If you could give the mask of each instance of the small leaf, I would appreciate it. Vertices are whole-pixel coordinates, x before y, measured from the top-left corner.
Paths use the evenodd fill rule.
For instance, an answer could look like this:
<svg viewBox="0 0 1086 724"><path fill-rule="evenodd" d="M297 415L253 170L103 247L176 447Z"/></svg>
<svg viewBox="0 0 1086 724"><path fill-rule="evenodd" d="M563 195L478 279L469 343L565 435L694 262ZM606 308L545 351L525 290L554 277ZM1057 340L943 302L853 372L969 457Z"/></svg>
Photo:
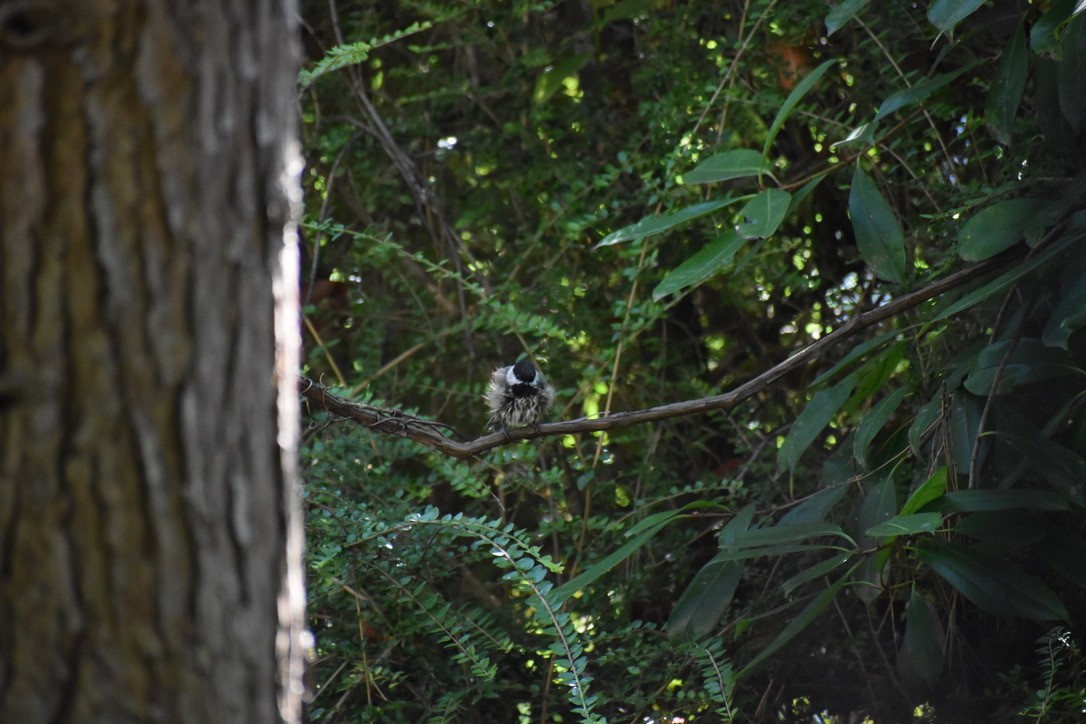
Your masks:
<svg viewBox="0 0 1086 724"><path fill-rule="evenodd" d="M672 638L687 634L694 638L699 638L710 633L724 615L733 597L742 573L742 564L729 560L713 559L699 570L676 604L665 626L668 636Z"/></svg>
<svg viewBox="0 0 1086 724"><path fill-rule="evenodd" d="M878 190L861 168L857 165L849 196L849 209L859 251L864 260L881 279L892 282L903 282L906 264L904 244L904 235L894 212Z"/></svg>
<svg viewBox="0 0 1086 724"><path fill-rule="evenodd" d="M809 73L803 80L799 82L786 99L776 116L768 131L761 155L767 157L774 141L784 123L791 114L800 101L818 81L827 70L838 62L835 58L823 62Z"/></svg>
<svg viewBox="0 0 1086 724"><path fill-rule="evenodd" d="M977 63L971 63L956 70L923 80L906 89L896 92L884 100L875 116L874 121L878 121L890 114L900 109L925 100L939 90L951 83L963 74L973 69Z"/></svg>
<svg viewBox="0 0 1086 724"><path fill-rule="evenodd" d="M544 69L538 77L532 95L532 103L536 105L542 105L554 96L556 92L562 88L566 79L576 75L580 70L591 58L591 54L582 53L567 56L560 58L552 65Z"/></svg>
<svg viewBox="0 0 1086 724"><path fill-rule="evenodd" d="M989 89L986 108L986 120L991 133L999 143L1010 144L1013 121L1021 102L1026 85L1028 70L1028 58L1024 28L1019 24L1004 49L1000 63Z"/></svg>
<svg viewBox="0 0 1086 724"><path fill-rule="evenodd" d="M682 175L684 182L693 184L717 182L727 180L761 175L767 173L771 167L764 155L755 150L747 149L735 149L711 156L701 162L691 171Z"/></svg>
<svg viewBox="0 0 1086 724"><path fill-rule="evenodd" d="M777 463L779 468L793 470L804 452L832 419L850 395L856 383L855 372L833 387L815 394L796 420L778 453Z"/></svg>
<svg viewBox="0 0 1086 724"><path fill-rule="evenodd" d="M1038 217L1048 202L1040 199L1013 199L995 203L978 212L965 223L959 233L958 255L966 261L978 261L992 257L1017 243L1034 227L1038 226Z"/></svg>
<svg viewBox="0 0 1086 724"><path fill-rule="evenodd" d="M974 12L983 4L985 0L934 0L929 9L927 15L928 20L943 34L951 37L954 29L959 22Z"/></svg>
<svg viewBox="0 0 1086 724"><path fill-rule="evenodd" d="M931 605L913 588L906 609L906 623L903 646L903 652L908 658L914 669L925 681L928 685L934 687L940 680L944 662L943 631Z"/></svg>
<svg viewBox="0 0 1086 724"><path fill-rule="evenodd" d="M878 525L869 528L865 533L869 537L878 538L917 534L918 533L931 533L938 529L942 523L942 515L938 513L918 513L914 514L895 516Z"/></svg>
<svg viewBox="0 0 1086 724"><path fill-rule="evenodd" d="M825 21L828 36L832 35L867 5L870 0L846 0L831 10L826 16Z"/></svg>
<svg viewBox="0 0 1086 724"><path fill-rule="evenodd" d="M737 252L747 244L748 240L740 236L733 230L728 230L719 238L708 244L665 276L652 292L655 301L699 283L729 266Z"/></svg>

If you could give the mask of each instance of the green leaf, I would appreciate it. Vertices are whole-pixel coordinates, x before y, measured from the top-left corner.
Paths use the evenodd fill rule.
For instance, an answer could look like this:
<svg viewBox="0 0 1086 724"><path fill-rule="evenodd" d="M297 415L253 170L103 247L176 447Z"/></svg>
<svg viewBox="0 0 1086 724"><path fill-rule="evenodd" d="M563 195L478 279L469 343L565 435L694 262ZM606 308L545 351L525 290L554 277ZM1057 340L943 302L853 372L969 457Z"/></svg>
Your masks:
<svg viewBox="0 0 1086 724"><path fill-rule="evenodd" d="M771 165L762 153L749 149L735 149L711 156L701 162L691 171L682 175L683 181L690 184L709 183L761 175L769 172Z"/></svg>
<svg viewBox="0 0 1086 724"><path fill-rule="evenodd" d="M802 454L813 442L819 434L833 418L850 395L856 383L856 377L853 373L834 386L815 394L793 424L787 437L778 452L777 468L793 470Z"/></svg>
<svg viewBox="0 0 1086 724"><path fill-rule="evenodd" d="M721 549L744 548L749 548L782 544L823 537L838 537L848 539L848 537L838 525L826 522L814 522L783 525L779 524L768 528L761 528L745 531L735 536L733 542L722 544Z"/></svg>
<svg viewBox="0 0 1086 724"><path fill-rule="evenodd" d="M978 261L992 257L1017 243L1038 226L1040 213L1049 202L1039 199L1013 199L995 203L978 212L965 223L959 233L958 255L966 261Z"/></svg>
<svg viewBox="0 0 1086 724"><path fill-rule="evenodd" d="M908 515L916 512L932 501L943 495L946 489L947 479L947 467L943 466L937 470L911 494L902 507L900 513L902 515Z"/></svg>
<svg viewBox="0 0 1086 724"><path fill-rule="evenodd" d="M789 94L776 116L768 131L762 152L762 157L767 157L774 141L783 125L798 104L829 68L838 63L837 59L831 59L823 62L802 79Z"/></svg>
<svg viewBox="0 0 1086 724"><path fill-rule="evenodd" d="M955 533L968 536L981 542L1002 546L1026 546L1039 542L1046 532L1036 519L1027 516L1019 509L1002 510L976 512L964 516L952 529Z"/></svg>
<svg viewBox="0 0 1086 724"><path fill-rule="evenodd" d="M897 511L895 486L892 478L887 477L872 487L864 499L859 514L859 530L866 531L872 529L894 517ZM870 541L860 540L865 544Z"/></svg>
<svg viewBox="0 0 1086 724"><path fill-rule="evenodd" d="M1065 236L1041 253L1031 259L1025 260L1000 276L954 302L937 314L931 321L935 322L947 318L977 304L990 296L1006 289L1023 277L1052 260L1052 258L1066 250L1073 243L1080 239L1080 235L1070 234Z"/></svg>
<svg viewBox="0 0 1086 724"><path fill-rule="evenodd" d="M931 539L926 539L919 549L920 556L929 563L934 571L981 609L998 616L1014 616L1040 621L1067 620L1069 616L1065 606L1055 594L1040 580L1026 574L1012 562L982 552L977 548L942 543Z"/></svg>
<svg viewBox="0 0 1086 724"><path fill-rule="evenodd" d="M859 251L864 260L880 279L892 282L903 282L906 263L904 244L904 235L894 212L862 169L857 165L854 175L849 196L849 210Z"/></svg>
<svg viewBox="0 0 1086 724"><path fill-rule="evenodd" d="M941 391L935 394L931 399L917 410L915 419L910 427L908 435L910 445L914 453L919 455L921 451L921 446L933 430L936 420L940 419L942 412L943 400Z"/></svg>
<svg viewBox="0 0 1086 724"><path fill-rule="evenodd" d="M942 629L931 605L913 588L906 609L906 624L902 652L907 657L916 673L920 675L928 685L933 687L939 683L944 663L944 638Z"/></svg>
<svg viewBox="0 0 1086 724"><path fill-rule="evenodd" d="M1033 24L1030 33L1030 46L1032 50L1040 55L1055 56L1059 47L1059 28L1069 20L1078 0L1059 0Z"/></svg>
<svg viewBox="0 0 1086 724"><path fill-rule="evenodd" d="M1013 123L1022 99L1026 85L1029 61L1023 24L1019 24L1005 47L999 65L989 89L986 108L986 122L994 137L1000 144L1010 144Z"/></svg>
<svg viewBox="0 0 1086 724"><path fill-rule="evenodd" d="M747 220L736 228L736 232L742 237L749 240L767 238L777 231L789 208L791 196L788 192L777 189L766 189L745 205L740 214Z"/></svg>
<svg viewBox="0 0 1086 724"><path fill-rule="evenodd" d="M863 418L855 433L853 450L855 459L860 462L866 463L868 449L874 438L898 408L903 400L911 394L911 390L903 387L896 390L875 404Z"/></svg>
<svg viewBox="0 0 1086 724"><path fill-rule="evenodd" d="M1004 490L996 489L972 489L949 492L925 506L926 510L947 513L1005 510L1011 509L1048 511L1067 510L1071 507L1065 499L1053 493L1041 490L1019 489Z"/></svg>
<svg viewBox="0 0 1086 724"><path fill-rule="evenodd" d="M642 547L670 522L682 515L682 510L666 511L649 516L641 525L641 532L610 554L606 556L577 576L556 589L553 593L559 600L563 600L589 585L626 559ZM645 524L650 519L651 523Z"/></svg>
<svg viewBox="0 0 1086 724"><path fill-rule="evenodd" d="M543 70L537 78L532 95L532 102L535 106L544 104L551 98L563 87L566 79L576 76L582 67L592 58L592 54L582 53L562 57Z"/></svg>
<svg viewBox="0 0 1086 724"><path fill-rule="evenodd" d="M1086 325L1086 273L1082 273L1075 281L1068 284L1066 288L1062 290L1060 301L1051 314L1043 332L1041 339L1048 346L1061 348L1067 351L1071 334Z"/></svg>
<svg viewBox="0 0 1086 724"><path fill-rule="evenodd" d="M999 384L993 394L1005 394L1022 385L1053 379L1072 373L1076 370L1067 351L1047 346L1040 339L1020 339L1008 353L1008 348L1012 341L1004 340L984 348L978 355L964 383L965 388L971 393L983 397L993 393L993 385Z"/></svg>
<svg viewBox="0 0 1086 724"><path fill-rule="evenodd" d="M952 36L954 29L959 22L974 12L983 4L985 0L934 0L928 11L927 18L943 35Z"/></svg>
<svg viewBox="0 0 1086 724"><path fill-rule="evenodd" d="M727 199L698 203L666 216L646 216L634 224L620 229L608 235L597 244L595 248L603 247L655 235L691 220L710 213L741 200L741 198L727 198Z"/></svg>
<svg viewBox="0 0 1086 724"><path fill-rule="evenodd" d="M878 121L890 114L900 109L925 100L939 90L953 82L960 76L974 68L977 63L971 63L954 71L946 73L921 81L906 89L896 92L885 99L877 111L874 121Z"/></svg>
<svg viewBox="0 0 1086 724"><path fill-rule="evenodd" d="M828 36L832 35L867 5L870 0L846 0L831 10L826 16L825 21Z"/></svg>
<svg viewBox="0 0 1086 724"><path fill-rule="evenodd" d="M665 626L665 630L670 638L686 635L697 638L707 635L720 621L730 604L742 574L742 564L730 560L715 558L700 569L677 602Z"/></svg>
<svg viewBox="0 0 1086 724"><path fill-rule="evenodd" d="M884 522L868 529L864 534L873 538L880 538L923 533L931 533L938 529L942 523L943 516L938 513L931 512L895 516Z"/></svg>
<svg viewBox="0 0 1086 724"><path fill-rule="evenodd" d="M837 568L847 563L854 553L850 552L845 552L810 566L800 573L783 582L781 588L783 595L788 596L798 587L810 581L826 575Z"/></svg>
<svg viewBox="0 0 1086 724"><path fill-rule="evenodd" d="M1050 528L1047 532L1044 545L1038 547L1039 556L1050 567L1072 582L1081 587L1086 588L1086 539L1077 533L1063 528Z"/></svg>
<svg viewBox="0 0 1086 724"><path fill-rule="evenodd" d="M733 230L728 230L719 238L708 244L665 276L653 291L652 296L655 301L699 283L726 268L731 264L735 254L747 244L748 240L740 236Z"/></svg>
<svg viewBox="0 0 1086 724"><path fill-rule="evenodd" d="M857 345L837 363L810 383L810 386L815 387L824 383L858 359L866 358L869 352L901 334L898 330L890 330Z"/></svg>
<svg viewBox="0 0 1086 724"><path fill-rule="evenodd" d="M823 521L834 505L842 499L849 489L849 485L834 485L819 491L799 504L780 519L778 525L787 525Z"/></svg>
<svg viewBox="0 0 1086 724"><path fill-rule="evenodd" d="M1057 64L1057 85L1061 111L1074 132L1078 132L1083 119L1086 115L1086 14L1078 14L1065 26L1061 39L1062 56Z"/></svg>
<svg viewBox="0 0 1086 724"><path fill-rule="evenodd" d="M736 676L740 678L752 671L809 626L832 601L840 590L851 577L860 564L858 563L853 566L829 587L820 593L793 619L782 629L780 633L749 662Z"/></svg>

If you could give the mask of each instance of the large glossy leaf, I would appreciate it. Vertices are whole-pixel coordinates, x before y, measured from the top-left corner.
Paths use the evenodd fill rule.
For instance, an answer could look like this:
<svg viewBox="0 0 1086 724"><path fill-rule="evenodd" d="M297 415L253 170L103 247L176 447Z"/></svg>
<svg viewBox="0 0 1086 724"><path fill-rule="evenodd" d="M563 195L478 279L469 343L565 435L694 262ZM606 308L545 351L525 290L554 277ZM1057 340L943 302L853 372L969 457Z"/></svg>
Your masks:
<svg viewBox="0 0 1086 724"><path fill-rule="evenodd" d="M730 266L737 252L749 242L733 230L727 230L722 236L708 244L691 257L667 274L653 290L653 298L657 301L669 295L695 285Z"/></svg>
<svg viewBox="0 0 1086 724"><path fill-rule="evenodd" d="M775 139L783 125L800 101L818 81L827 70L838 62L835 58L825 61L815 68L803 78L790 93L779 110L767 133L762 153L763 157L768 158L770 150Z"/></svg>
<svg viewBox="0 0 1086 724"><path fill-rule="evenodd" d="M904 278L906 262L903 233L896 216L877 188L858 165L853 177L849 198L849 210L859 251L865 262L881 279L892 282L901 282Z"/></svg>
<svg viewBox="0 0 1086 724"><path fill-rule="evenodd" d="M919 549L922 558L928 562L934 571L981 609L1000 616L1013 616L1042 621L1067 620L1069 616L1065 606L1051 589L1039 580L1026 574L1014 563L983 552L976 548L943 543L927 539Z"/></svg>
<svg viewBox="0 0 1086 724"><path fill-rule="evenodd" d="M1049 202L1039 199L1013 199L995 203L986 207L968 220L960 230L958 253L961 258L968 261L979 261L994 256L1017 243L1029 234L1036 234L1041 230L1040 212Z"/></svg>
<svg viewBox="0 0 1086 724"><path fill-rule="evenodd" d="M896 390L875 404L863 418L854 435L854 456L858 462L866 463L868 450L872 441L907 396L911 393L911 389L902 387Z"/></svg>
<svg viewBox="0 0 1086 724"><path fill-rule="evenodd" d="M959 77L976 66L972 63L950 72L921 81L906 89L896 92L885 99L880 106L873 120L878 121L896 111L922 101L953 82Z"/></svg>
<svg viewBox="0 0 1086 724"><path fill-rule="evenodd" d="M832 387L815 394L796 420L778 452L778 467L793 470L804 452L833 418L850 395L856 383L856 377L854 373Z"/></svg>
<svg viewBox="0 0 1086 724"><path fill-rule="evenodd" d="M609 234L597 244L596 248L607 246L655 235L696 218L710 213L741 200L741 198L728 198L720 200L699 203L685 208L677 212L663 216L648 216L633 224L618 230Z"/></svg>
<svg viewBox="0 0 1086 724"><path fill-rule="evenodd" d="M1074 11L1079 0L1058 0L1032 26L1030 32L1030 48L1038 54L1052 56L1057 55L1060 46L1059 39L1060 35L1058 31L1071 16Z"/></svg>
<svg viewBox="0 0 1086 724"><path fill-rule="evenodd" d="M935 0L930 5L927 16L929 21L943 34L951 36L956 25L983 5L985 0Z"/></svg>
<svg viewBox="0 0 1086 724"><path fill-rule="evenodd" d="M906 624L902 652L908 659L916 673L921 676L929 686L934 686L939 682L944 662L944 637L942 628L932 606L913 588L906 609Z"/></svg>
<svg viewBox="0 0 1086 724"><path fill-rule="evenodd" d="M1010 144L1013 121L1019 108L1026 85L1028 70L1028 57L1024 27L1020 24L1012 34L1004 50L998 67L989 89L986 108L986 119L988 127L997 141L1004 144Z"/></svg>
<svg viewBox="0 0 1086 724"><path fill-rule="evenodd" d="M769 172L771 165L762 153L749 149L733 149L720 154L713 155L700 162L694 169L682 175L684 182L692 184L709 183L761 175Z"/></svg>
<svg viewBox="0 0 1086 724"><path fill-rule="evenodd" d="M825 23L828 37L833 34L851 19L868 4L871 0L846 0L830 10L825 19Z"/></svg>
<svg viewBox="0 0 1086 724"><path fill-rule="evenodd" d="M715 558L700 569L677 602L665 626L668 636L673 638L684 635L699 638L711 632L723 616L729 606L742 575L742 564L731 560Z"/></svg>

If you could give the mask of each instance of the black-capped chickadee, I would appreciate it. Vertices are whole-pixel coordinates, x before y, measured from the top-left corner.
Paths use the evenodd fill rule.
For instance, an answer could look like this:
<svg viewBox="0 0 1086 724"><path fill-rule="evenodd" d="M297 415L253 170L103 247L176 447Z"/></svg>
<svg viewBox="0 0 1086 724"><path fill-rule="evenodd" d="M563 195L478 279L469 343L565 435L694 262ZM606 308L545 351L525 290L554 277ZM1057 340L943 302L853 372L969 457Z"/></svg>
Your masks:
<svg viewBox="0 0 1086 724"><path fill-rule="evenodd" d="M491 416L487 427L492 430L506 430L510 428L528 426L537 427L550 409L554 400L554 389L531 361L522 360L513 365L496 369L492 374L486 395L486 399Z"/></svg>

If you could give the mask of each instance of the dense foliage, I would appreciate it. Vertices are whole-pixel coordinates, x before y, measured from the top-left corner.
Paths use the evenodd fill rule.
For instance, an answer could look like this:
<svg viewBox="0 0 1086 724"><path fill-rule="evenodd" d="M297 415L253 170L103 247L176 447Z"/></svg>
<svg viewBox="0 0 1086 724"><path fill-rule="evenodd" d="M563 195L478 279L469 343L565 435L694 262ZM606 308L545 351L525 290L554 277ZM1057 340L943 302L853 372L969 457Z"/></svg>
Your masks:
<svg viewBox="0 0 1086 724"><path fill-rule="evenodd" d="M1086 621L1086 376L1086 135L1086 15L1075 1L909 3L645 0L304 3L310 61L301 79L308 161L306 319L308 373L355 400L440 421L465 440L484 433L483 387L493 368L530 355L559 389L555 418L594 416L721 394L840 329L843 342L731 409L584 435L510 443L468 462L313 410L306 451L311 619L317 643L315 721L639 721L809 719L813 713L947 721L1072 720L1086 707L1086 673L1078 644ZM862 313L906 302L874 327L849 327Z"/></svg>

